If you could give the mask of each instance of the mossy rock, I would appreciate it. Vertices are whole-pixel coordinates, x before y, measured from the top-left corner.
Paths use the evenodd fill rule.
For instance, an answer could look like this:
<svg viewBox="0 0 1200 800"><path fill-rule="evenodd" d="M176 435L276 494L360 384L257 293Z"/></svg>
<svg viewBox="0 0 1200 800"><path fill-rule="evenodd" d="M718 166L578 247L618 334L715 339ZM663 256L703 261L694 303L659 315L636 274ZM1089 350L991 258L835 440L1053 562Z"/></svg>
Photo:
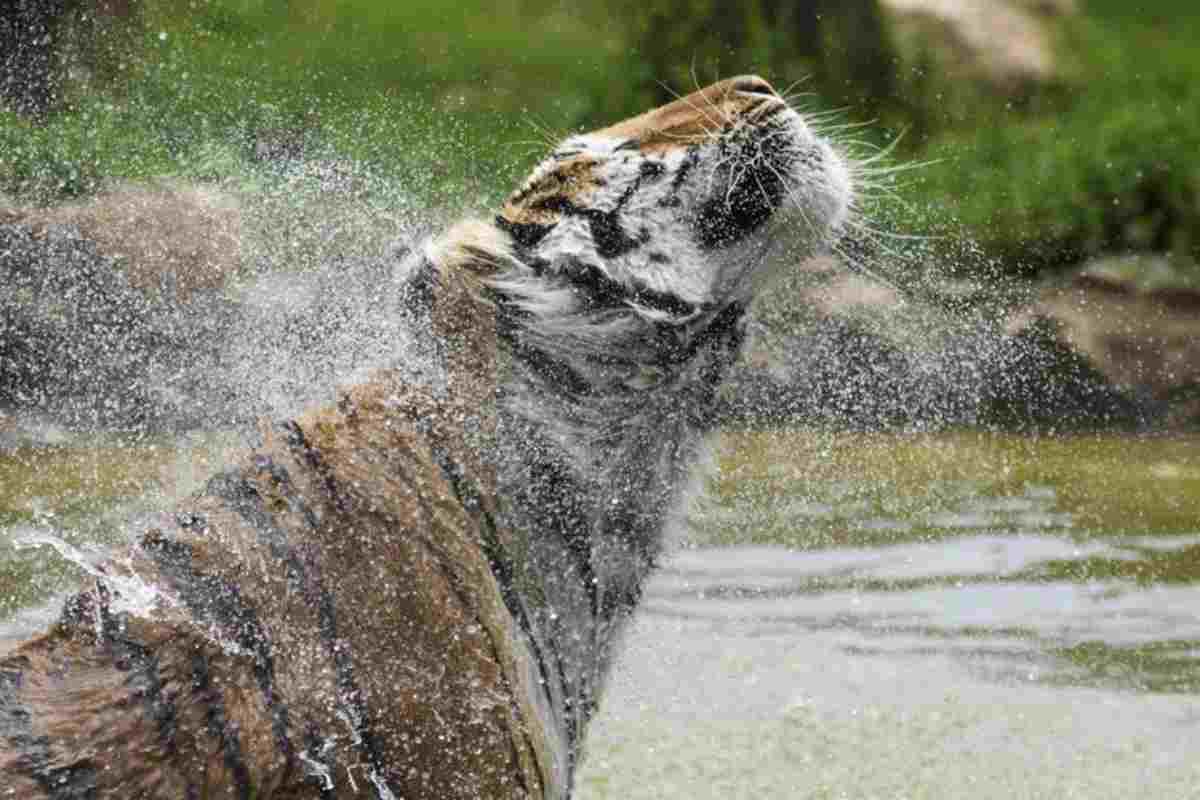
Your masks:
<svg viewBox="0 0 1200 800"><path fill-rule="evenodd" d="M1085 359L1110 385L1143 404L1152 426L1200 428L1200 288L1195 267L1158 257L1103 258L1044 288L1032 311L1034 315L1054 323L1057 340Z"/></svg>
<svg viewBox="0 0 1200 800"><path fill-rule="evenodd" d="M97 239L86 235L68 210L21 213L10 209L0 220L0 283L6 287L0 298L0 407L45 417L71 428L141 429L178 422L188 413L170 392L163 392L164 377L179 371L182 364L194 371L218 359L220 338L228 326L229 305L215 289L204 292L205 315L190 314L176 281L152 280L148 274L140 276L128 259L105 252ZM186 299L198 302L198 287Z"/></svg>

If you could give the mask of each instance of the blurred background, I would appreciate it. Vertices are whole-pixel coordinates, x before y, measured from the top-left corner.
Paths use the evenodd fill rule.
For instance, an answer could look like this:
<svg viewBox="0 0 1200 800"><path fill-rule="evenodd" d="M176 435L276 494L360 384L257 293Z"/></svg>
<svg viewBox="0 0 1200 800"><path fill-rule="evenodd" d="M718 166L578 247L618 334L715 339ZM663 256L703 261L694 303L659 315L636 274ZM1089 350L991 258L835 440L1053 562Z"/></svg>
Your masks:
<svg viewBox="0 0 1200 800"><path fill-rule="evenodd" d="M855 158L877 160L862 189L861 214L834 258L801 264L758 310L758 335L727 397L726 420L753 425L816 419L859 427L977 424L1035 430L1200 426L1200 11L1184 0L805 0L613 0L604 3L273 0L12 0L0 14L0 215L11 237L67 227L95 246L135 288L173 301L212 289L207 309L228 301L230 281L356 255L370 262L382 242L497 203L558 137L633 114L722 77L750 71L766 76ZM0 405L30 405L17 395L106 395L88 411L122 421L105 392L45 379L69 358L38 356L31 330L44 331L42 353L76 346L58 310L29 302L31 288L0 303L19 324L0 327ZM30 255L3 266L9 283L39 272ZM147 399L116 405L144 418ZM124 300L108 298L96 307L102 316Z"/></svg>
<svg viewBox="0 0 1200 800"><path fill-rule="evenodd" d="M698 487L636 620L591 740L578 794L587 800L676 797L1183 798L1200 786L1200 82L1200 10L1193 0L615 0L611 2L358 0L0 0L0 647L43 626L57 611L42 604L79 582L77 552L128 542L139 515L171 507L255 436L256 421L332 400L336 386L369 366L420 353L386 303L396 252L464 211L487 213L560 135L613 121L720 78L751 71L767 77L855 157L876 160L857 221L833 255L800 262L759 305L747 354L724 389L712 475Z"/></svg>
<svg viewBox="0 0 1200 800"><path fill-rule="evenodd" d="M1193 261L1200 249L1200 51L1200 12L1183 0L1131 3L1120 0L837 0L725 2L718 0L620 0L589 4L523 0L494 2L264 0L17 0L5 4L0 26L4 113L0 117L0 191L48 203L95 191L103 179L199 173L218 180L257 158L319 140L349 157L371 159L391 170L441 169L421 187L457 199L496 198L530 165L547 137L617 119L719 77L753 71L798 94L801 107L837 111L831 124L854 125L843 136L884 147L898 137L894 158L924 165L902 177L904 203L888 209L890 226L912 235L961 231L1007 269L1026 273L1069 266L1101 252L1153 252Z"/></svg>

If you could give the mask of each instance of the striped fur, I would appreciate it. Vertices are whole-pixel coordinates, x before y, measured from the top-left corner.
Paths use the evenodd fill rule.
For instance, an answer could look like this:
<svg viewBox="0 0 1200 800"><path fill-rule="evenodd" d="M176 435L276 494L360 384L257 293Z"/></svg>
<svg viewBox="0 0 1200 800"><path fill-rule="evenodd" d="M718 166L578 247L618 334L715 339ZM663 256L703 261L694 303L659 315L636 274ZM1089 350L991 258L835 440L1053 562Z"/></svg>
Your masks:
<svg viewBox="0 0 1200 800"><path fill-rule="evenodd" d="M264 445L221 474L67 605L59 624L0 660L0 798L566 798L617 633L659 551L661 532L708 420L714 390L742 344L745 311L766 276L825 243L850 206L850 182L843 161L759 78L729 80L622 124L564 141L490 222L464 222L410 254L397 271L407 316L427 333L433 368L384 370L344 392L336 404L274 427Z"/></svg>

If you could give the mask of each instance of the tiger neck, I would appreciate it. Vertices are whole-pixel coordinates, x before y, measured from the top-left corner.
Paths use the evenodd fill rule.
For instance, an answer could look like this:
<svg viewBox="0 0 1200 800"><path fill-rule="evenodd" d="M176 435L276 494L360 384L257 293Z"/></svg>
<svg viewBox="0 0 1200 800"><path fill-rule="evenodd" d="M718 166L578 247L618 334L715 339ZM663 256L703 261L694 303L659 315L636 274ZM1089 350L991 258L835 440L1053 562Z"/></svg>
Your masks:
<svg viewBox="0 0 1200 800"><path fill-rule="evenodd" d="M702 436L711 426L716 388L737 355L744 337L742 305L706 309L685 325L673 326L647 320L633 311L600 319L590 312L545 317L513 311L501 303L499 339L508 352L511 371L501 390L500 430L509 450L503 496L521 495L523 524L540 535L557 535L579 560L580 569L595 588L596 613L606 620L635 605L644 579L661 553L663 530L678 501Z"/></svg>

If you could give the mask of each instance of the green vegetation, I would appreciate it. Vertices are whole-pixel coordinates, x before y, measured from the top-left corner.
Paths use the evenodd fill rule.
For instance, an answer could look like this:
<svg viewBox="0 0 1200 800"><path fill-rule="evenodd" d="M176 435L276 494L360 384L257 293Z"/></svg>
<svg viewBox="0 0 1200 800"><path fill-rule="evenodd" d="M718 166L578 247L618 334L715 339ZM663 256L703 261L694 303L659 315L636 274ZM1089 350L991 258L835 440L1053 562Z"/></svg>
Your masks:
<svg viewBox="0 0 1200 800"><path fill-rule="evenodd" d="M1200 17L1192 3L1164 2L1135 6L1113 0L1090 0L1085 15L1064 30L1060 49L1073 63L1070 89L1045 98L1037 113L1013 112L997 120L985 115L982 123L935 135L921 156L941 161L924 172L914 188L919 197L950 209L965 230L989 252L1011 266L1029 271L1071 263L1101 252L1148 251L1169 253L1188 263L1200 257L1200 83L1200 52L1193 46L1200 33Z"/></svg>
<svg viewBox="0 0 1200 800"><path fill-rule="evenodd" d="M1200 256L1200 50L1200 16L1186 0L1164 0L1134 8L1117 0L1088 0L1081 15L1061 23L1058 50L1065 68L1061 80L1017 93L1001 93L953 74L933 53L913 52L871 0L793 4L770 0L734 4L718 0L617 0L579 11L546 0L446 3L427 0L398 4L367 0L145 0L121 36L78 21L64 40L88 69L65 83L61 109L37 123L0 112L0 192L43 203L92 192L105 180L169 175L208 180L254 180L264 155L302 147L307 154L348 159L399 182L416 198L444 206L491 203L517 179L550 139L569 129L622 116L715 77L755 70L804 95L798 102L816 109L840 108L843 121L875 123L853 134L879 146L906 130L897 158L930 164L908 174L902 204L885 201L878 227L941 237L958 251L962 237L978 242L984 254L1011 270L1030 272L1070 264L1102 251L1165 252L1189 262Z"/></svg>
<svg viewBox="0 0 1200 800"><path fill-rule="evenodd" d="M576 122L606 102L612 48L549 3L438 3L322 2L146 0L139 19L123 23L138 28L133 51L112 55L97 73L119 77L77 85L67 81L63 109L38 123L0 112L0 191L47 203L95 191L103 180L168 175L215 180L252 178L263 152L303 146L308 154L350 159L402 180L416 194L435 201L457 200L506 189L543 147L548 134L539 119ZM532 46L531 31L540 31L537 46Z"/></svg>

